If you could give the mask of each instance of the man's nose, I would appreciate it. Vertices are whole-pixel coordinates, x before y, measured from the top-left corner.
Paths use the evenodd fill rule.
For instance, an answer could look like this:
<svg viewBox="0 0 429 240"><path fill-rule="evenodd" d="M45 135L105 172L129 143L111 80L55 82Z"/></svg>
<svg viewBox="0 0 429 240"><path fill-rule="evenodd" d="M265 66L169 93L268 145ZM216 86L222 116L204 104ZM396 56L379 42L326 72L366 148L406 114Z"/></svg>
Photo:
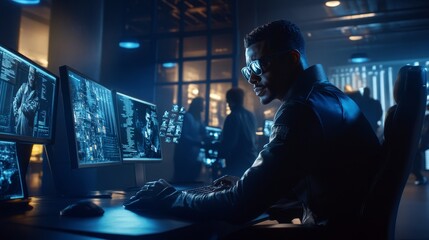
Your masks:
<svg viewBox="0 0 429 240"><path fill-rule="evenodd" d="M253 84L255 84L260 81L261 78L259 78L261 77L256 75L252 72L249 79L248 78L248 83Z"/></svg>

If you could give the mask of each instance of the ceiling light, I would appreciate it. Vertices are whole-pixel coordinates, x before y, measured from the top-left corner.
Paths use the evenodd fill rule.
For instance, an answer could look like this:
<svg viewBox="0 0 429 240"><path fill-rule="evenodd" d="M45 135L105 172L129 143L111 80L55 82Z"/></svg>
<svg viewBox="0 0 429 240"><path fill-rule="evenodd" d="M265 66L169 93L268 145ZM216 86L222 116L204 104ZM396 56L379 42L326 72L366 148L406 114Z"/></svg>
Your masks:
<svg viewBox="0 0 429 240"><path fill-rule="evenodd" d="M339 16L338 20L351 20L367 18L375 17L377 15L374 13L365 13L363 14L359 14L351 15L340 17Z"/></svg>
<svg viewBox="0 0 429 240"><path fill-rule="evenodd" d="M119 42L119 46L122 48L131 49L139 48L140 47L140 43L136 40L123 40Z"/></svg>
<svg viewBox="0 0 429 240"><path fill-rule="evenodd" d="M349 62L352 63L364 63L369 61L370 60L367 54L365 53L354 53L354 55L353 53L349 59Z"/></svg>
<svg viewBox="0 0 429 240"><path fill-rule="evenodd" d="M163 63L162 66L165 68L172 68L176 66L176 63L172 62L165 62L167 63Z"/></svg>
<svg viewBox="0 0 429 240"><path fill-rule="evenodd" d="M17 4L30 5L35 5L40 3L40 0L11 0L14 2L19 3Z"/></svg>
<svg viewBox="0 0 429 240"><path fill-rule="evenodd" d="M326 1L325 4L327 7L336 7L340 5L342 3L339 1Z"/></svg>
<svg viewBox="0 0 429 240"><path fill-rule="evenodd" d="M349 36L349 40L353 41L357 41L363 39L363 36L359 35L351 35L353 36Z"/></svg>

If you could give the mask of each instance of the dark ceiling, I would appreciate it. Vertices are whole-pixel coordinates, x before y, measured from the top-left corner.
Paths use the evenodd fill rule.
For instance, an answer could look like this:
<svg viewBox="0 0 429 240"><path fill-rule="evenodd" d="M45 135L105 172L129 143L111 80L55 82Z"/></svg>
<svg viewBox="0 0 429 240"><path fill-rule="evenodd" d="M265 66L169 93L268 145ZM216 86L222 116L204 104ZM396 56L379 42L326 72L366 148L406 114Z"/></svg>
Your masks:
<svg viewBox="0 0 429 240"><path fill-rule="evenodd" d="M403 45L412 47L421 52L423 47L427 46L425 38L429 35L429 0L343 0L339 6L332 8L325 6L325 1L319 0L237 0L239 28L251 28L270 21L282 18L288 19L298 24L307 38L308 45L318 48L333 48L337 51L348 51L353 48L358 48L370 50L394 48ZM185 0L181 6L181 0L158 0L156 9L158 21L157 32L175 32L179 30L180 5L183 9L184 29L204 30L207 19L207 0ZM150 18L151 12L147 9L153 9L150 5L152 1L144 0L130 0L126 5L127 27L140 37L150 35L151 23ZM232 0L212 0L212 26L229 25L234 17L231 7ZM356 41L351 41L348 37L353 35L361 35L363 39ZM239 29L241 35L245 34L247 30Z"/></svg>
<svg viewBox="0 0 429 240"><path fill-rule="evenodd" d="M337 52L346 51L355 48L359 48L374 51L390 51L395 48L408 48L427 53L425 57L429 57L429 45L426 38L429 37L429 0L343 0L339 6L332 8L326 7L323 0L300 0L296 1L274 0L255 0L255 10L258 24L279 18L289 19L298 24L306 36L308 45L318 48L334 48ZM352 35L363 35L363 40L352 41L347 38ZM413 57L418 55L408 51Z"/></svg>
<svg viewBox="0 0 429 240"><path fill-rule="evenodd" d="M233 18L237 17L240 35L244 34L256 26L274 20L282 18L288 19L298 24L305 35L309 46L317 49L315 54L324 55L322 48L333 48L340 54L346 55L353 48L360 48L366 50L392 52L397 48L408 48L414 50L414 55L408 49L409 57L422 56L429 56L429 46L427 39L429 35L429 0L342 0L339 6L332 8L326 7L323 0L237 0L238 16L234 15L234 11L231 7L234 0L211 0L212 16L207 15L207 0L184 0L182 5L181 0L123 0L123 29L137 37L142 38L150 36L154 31L158 33L170 33L179 31L179 18L183 17L185 30L205 30L207 18L211 19L211 23L214 28L231 25ZM154 8L156 12L158 25L155 30L151 17ZM352 35L361 35L364 39L356 41L352 41L347 38ZM378 54L380 59L393 57ZM400 57L405 54L399 51L395 57ZM156 9L151 6L154 2L158 3Z"/></svg>

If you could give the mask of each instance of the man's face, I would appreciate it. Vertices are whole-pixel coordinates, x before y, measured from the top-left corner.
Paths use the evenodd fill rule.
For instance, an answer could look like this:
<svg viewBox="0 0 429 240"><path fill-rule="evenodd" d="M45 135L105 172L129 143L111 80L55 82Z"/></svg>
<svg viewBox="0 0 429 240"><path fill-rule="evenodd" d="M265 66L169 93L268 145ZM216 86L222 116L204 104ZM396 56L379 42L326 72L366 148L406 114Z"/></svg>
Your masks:
<svg viewBox="0 0 429 240"><path fill-rule="evenodd" d="M263 72L260 76L258 76L252 73L248 81L249 83L253 85L253 89L256 95L260 98L260 102L263 104L267 104L276 99L282 100L287 90L287 70L283 68L286 66L282 64L282 60L278 58L273 58L266 66L262 66ZM277 53L271 51L265 41L261 41L249 46L245 51L246 61L246 65L249 65L250 62L259 59L263 57L270 56Z"/></svg>
<svg viewBox="0 0 429 240"><path fill-rule="evenodd" d="M29 70L28 77L28 83L31 88L34 88L35 76L35 70L34 68L30 68Z"/></svg>

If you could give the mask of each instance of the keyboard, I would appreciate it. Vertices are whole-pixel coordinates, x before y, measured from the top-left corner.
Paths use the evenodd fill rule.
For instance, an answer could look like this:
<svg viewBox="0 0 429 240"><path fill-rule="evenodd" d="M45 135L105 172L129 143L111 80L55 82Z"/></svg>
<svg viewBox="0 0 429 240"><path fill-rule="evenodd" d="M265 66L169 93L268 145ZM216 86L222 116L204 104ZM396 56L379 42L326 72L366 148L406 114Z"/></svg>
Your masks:
<svg viewBox="0 0 429 240"><path fill-rule="evenodd" d="M224 186L221 190L221 188L213 185L205 185L207 186L195 187L197 188L188 189L184 190L184 192L194 194L206 194L214 192L224 190L222 189L226 189Z"/></svg>
<svg viewBox="0 0 429 240"><path fill-rule="evenodd" d="M215 180L212 184L194 188L184 190L184 192L194 194L206 194L214 192L223 191L221 190L227 189L235 185L235 183L241 178L234 176L227 175Z"/></svg>

